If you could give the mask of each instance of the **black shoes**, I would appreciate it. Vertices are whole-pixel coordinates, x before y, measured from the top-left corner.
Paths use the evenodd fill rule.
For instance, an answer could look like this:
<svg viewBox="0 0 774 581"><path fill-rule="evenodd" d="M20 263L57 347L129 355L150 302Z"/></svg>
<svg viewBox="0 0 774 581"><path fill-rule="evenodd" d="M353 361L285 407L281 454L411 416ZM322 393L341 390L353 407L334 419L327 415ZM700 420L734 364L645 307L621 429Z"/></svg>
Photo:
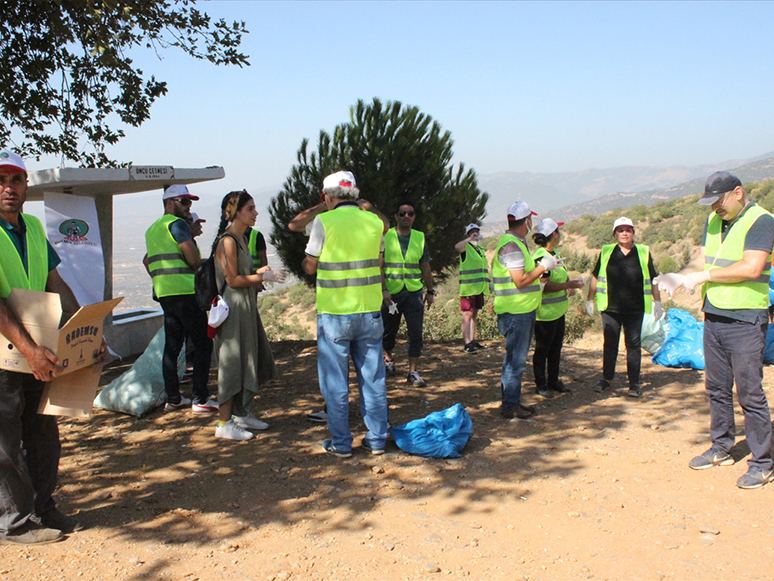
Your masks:
<svg viewBox="0 0 774 581"><path fill-rule="evenodd" d="M55 529L67 534L77 531L81 531L85 528L82 522L75 518L64 515L58 509L54 508L49 511L33 518L43 526L50 529Z"/></svg>
<svg viewBox="0 0 774 581"><path fill-rule="evenodd" d="M544 386L539 386L541 387L537 387L536 392L539 395L545 398L553 398L554 394L554 392L550 389Z"/></svg>
<svg viewBox="0 0 774 581"><path fill-rule="evenodd" d="M478 349L473 342L464 345L464 352L469 353L475 353L479 350Z"/></svg>
<svg viewBox="0 0 774 581"><path fill-rule="evenodd" d="M525 406L521 405L513 408L505 408L501 409L501 416L505 419L527 419L531 418L534 414L535 410L534 406Z"/></svg>
<svg viewBox="0 0 774 581"><path fill-rule="evenodd" d="M628 396L630 397L637 398L641 397L642 393L642 390L639 384L631 384L629 389L628 392Z"/></svg>
<svg viewBox="0 0 774 581"><path fill-rule="evenodd" d="M551 386L552 390L558 393L572 393L572 390L568 388L560 381L559 380L556 384Z"/></svg>
<svg viewBox="0 0 774 581"><path fill-rule="evenodd" d="M607 380L603 379L602 379L597 382L597 383L594 391L598 393L602 393L606 391L610 388L610 384Z"/></svg>

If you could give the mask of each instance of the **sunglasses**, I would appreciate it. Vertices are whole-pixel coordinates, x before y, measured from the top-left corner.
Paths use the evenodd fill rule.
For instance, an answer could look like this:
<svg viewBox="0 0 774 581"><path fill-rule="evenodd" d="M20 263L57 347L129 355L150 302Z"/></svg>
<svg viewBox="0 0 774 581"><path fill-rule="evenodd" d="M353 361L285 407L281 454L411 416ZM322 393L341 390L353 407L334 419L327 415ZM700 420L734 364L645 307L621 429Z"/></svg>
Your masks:
<svg viewBox="0 0 774 581"><path fill-rule="evenodd" d="M173 202L174 201L182 205L187 207L192 205L192 200L188 198L173 198Z"/></svg>
<svg viewBox="0 0 774 581"><path fill-rule="evenodd" d="M397 214L401 217L406 217L404 216L413 217L415 216L415 212L413 211L402 211Z"/></svg>

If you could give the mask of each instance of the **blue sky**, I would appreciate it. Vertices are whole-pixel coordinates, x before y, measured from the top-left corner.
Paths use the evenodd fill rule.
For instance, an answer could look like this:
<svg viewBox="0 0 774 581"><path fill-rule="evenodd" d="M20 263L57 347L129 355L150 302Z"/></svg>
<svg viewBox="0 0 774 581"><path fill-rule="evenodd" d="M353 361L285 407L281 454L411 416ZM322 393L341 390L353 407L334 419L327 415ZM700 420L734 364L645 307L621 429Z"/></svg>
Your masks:
<svg viewBox="0 0 774 581"><path fill-rule="evenodd" d="M502 171L557 172L630 165L689 165L752 157L774 150L774 122L771 25L774 21L774 2L635 2L276 2L216 1L197 4L212 16L244 20L250 33L242 45L253 66L242 69L192 61L177 51L164 51L162 62L150 53L138 53L136 64L169 83L169 94L154 105L151 120L141 127L126 129L127 137L108 153L121 161L182 167L225 166L226 180L199 186L199 191L222 194L236 188L259 189L281 183L288 174L303 137L315 142L320 129L329 131L348 118L349 107L359 99L397 100L418 106L453 134L455 159L484 174ZM52 166L51 159L30 166L31 170Z"/></svg>

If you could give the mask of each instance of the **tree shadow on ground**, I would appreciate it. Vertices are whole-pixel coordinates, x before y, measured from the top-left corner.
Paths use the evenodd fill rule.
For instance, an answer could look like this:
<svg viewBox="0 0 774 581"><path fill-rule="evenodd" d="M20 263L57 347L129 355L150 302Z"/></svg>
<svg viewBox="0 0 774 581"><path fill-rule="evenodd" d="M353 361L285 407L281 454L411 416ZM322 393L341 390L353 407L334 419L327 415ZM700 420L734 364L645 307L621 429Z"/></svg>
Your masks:
<svg viewBox="0 0 774 581"><path fill-rule="evenodd" d="M494 497L525 500L544 478L565 478L585 473L596 455L620 454L615 438L624 427L634 423L658 431L673 431L682 415L709 415L700 371L654 367L643 354L644 395L640 400L626 397L625 370L621 355L617 378L610 393L598 394L592 390L601 370L601 352L565 347L561 374L573 393L545 400L535 395L531 366L525 375L524 400L537 406L535 419L504 421L499 415L499 383L503 352L501 342L488 342L488 349L471 356L455 344L427 344L421 370L429 385L420 389L407 384L398 346L398 374L387 381L391 425L398 425L461 402L472 417L475 433L459 459L437 460L407 455L390 443L386 456L371 456L358 446L365 429L357 411L355 374L350 375L352 432L355 437L353 458L344 461L324 453L319 444L328 433L325 425L308 422L304 415L323 407L317 381L316 343L298 341L273 344L280 377L264 387L256 405L257 416L265 415L272 427L249 442L233 442L214 439L214 417L155 411L141 419L97 410L89 420L62 420L63 452L59 496L65 509L79 512L82 519L109 538L160 544L223 545L251 530L268 535L277 527L311 522L317 532L367 530L392 501L441 502L450 517L475 512ZM120 366L106 371L105 383L120 372ZM637 462L657 463L657 454ZM214 386L217 370L212 371L210 384Z"/></svg>

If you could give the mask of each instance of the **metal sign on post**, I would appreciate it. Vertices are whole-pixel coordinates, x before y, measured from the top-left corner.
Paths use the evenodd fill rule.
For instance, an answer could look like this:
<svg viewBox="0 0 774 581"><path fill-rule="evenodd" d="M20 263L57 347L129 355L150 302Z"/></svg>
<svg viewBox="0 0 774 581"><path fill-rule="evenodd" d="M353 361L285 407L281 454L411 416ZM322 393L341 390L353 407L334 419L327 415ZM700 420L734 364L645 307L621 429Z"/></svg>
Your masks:
<svg viewBox="0 0 774 581"><path fill-rule="evenodd" d="M174 168L171 166L129 166L129 173L130 179L141 180L157 180L174 179Z"/></svg>

